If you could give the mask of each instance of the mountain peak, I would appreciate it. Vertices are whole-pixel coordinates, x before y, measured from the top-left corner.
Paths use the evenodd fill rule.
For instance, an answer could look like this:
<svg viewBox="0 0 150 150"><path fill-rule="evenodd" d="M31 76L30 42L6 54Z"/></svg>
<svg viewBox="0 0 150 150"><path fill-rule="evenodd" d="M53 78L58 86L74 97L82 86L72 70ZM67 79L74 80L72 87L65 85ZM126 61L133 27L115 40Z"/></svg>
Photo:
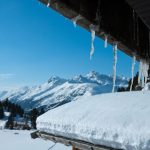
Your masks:
<svg viewBox="0 0 150 150"><path fill-rule="evenodd" d="M55 82L62 80L65 80L57 76L51 76L48 81L48 83Z"/></svg>
<svg viewBox="0 0 150 150"><path fill-rule="evenodd" d="M91 78L96 77L101 75L97 72L95 71L94 71L90 71L86 76L86 77Z"/></svg>
<svg viewBox="0 0 150 150"><path fill-rule="evenodd" d="M57 76L53 76L45 83L37 87L31 88L24 88L16 91L6 92L0 92L0 99L4 99L8 97L10 101L14 103L18 103L24 108L29 110L32 105L32 108L41 108L46 107L46 110L53 108L56 104L56 106L61 105L66 103L77 99L82 96L93 95L104 93L108 93L112 91L112 84L113 84L112 80L112 76L104 75L97 73L99 72L92 71L91 72L84 76L80 75L76 76L73 78L69 80L61 78ZM116 90L121 84L121 86L125 86L127 85L127 81L126 80L122 80L122 78L117 78L116 83Z"/></svg>

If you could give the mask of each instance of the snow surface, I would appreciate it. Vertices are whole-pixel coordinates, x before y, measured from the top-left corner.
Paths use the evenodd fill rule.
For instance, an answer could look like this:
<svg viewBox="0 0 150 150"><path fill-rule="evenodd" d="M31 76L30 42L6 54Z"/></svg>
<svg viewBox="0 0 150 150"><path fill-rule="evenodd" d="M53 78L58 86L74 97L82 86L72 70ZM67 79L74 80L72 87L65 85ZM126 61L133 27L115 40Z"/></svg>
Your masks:
<svg viewBox="0 0 150 150"><path fill-rule="evenodd" d="M21 88L17 90L0 92L0 99L2 100L8 97L9 98L11 102L16 103L22 106L24 109L29 110L32 108L39 108L43 107L47 110L54 108L59 105L62 104L75 100L82 96L92 95L96 95L98 94L111 92L112 88L112 76L103 75L96 72L90 72L90 73L84 76L80 75L75 77L71 79L64 79L57 77L52 77L45 83L39 86L33 87L32 88L26 87ZM125 86L128 84L128 80L124 78L118 77L117 78L116 83L117 87L121 86Z"/></svg>
<svg viewBox="0 0 150 150"><path fill-rule="evenodd" d="M91 142L97 144L108 146L116 148L122 148L128 150L150 150L150 116L149 118L150 111L150 91L141 91L139 92L128 92L118 93L104 94L82 98L77 101L74 101L57 108L49 111L37 119L37 128L41 131L45 131L49 133L63 136L71 138L83 140Z"/></svg>
<svg viewBox="0 0 150 150"><path fill-rule="evenodd" d="M36 140L31 139L30 132L28 131L22 131L16 130L18 131L10 130L0 130L0 149L3 150L48 150L50 147L54 145L54 143L50 141L45 141L41 139L34 139ZM57 145L52 149L55 150L71 150L71 147L67 147L63 145L59 144L55 144Z"/></svg>

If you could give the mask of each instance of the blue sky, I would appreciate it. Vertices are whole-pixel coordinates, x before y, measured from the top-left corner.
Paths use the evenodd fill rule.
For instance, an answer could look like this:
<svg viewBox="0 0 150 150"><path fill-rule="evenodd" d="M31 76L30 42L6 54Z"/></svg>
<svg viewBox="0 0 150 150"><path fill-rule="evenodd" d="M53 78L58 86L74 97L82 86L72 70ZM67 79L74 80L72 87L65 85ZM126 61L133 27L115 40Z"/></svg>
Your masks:
<svg viewBox="0 0 150 150"><path fill-rule="evenodd" d="M55 75L66 78L69 78L79 74L85 74L92 70L97 71L104 74L112 74L112 69L113 57L112 48L110 45L106 50L104 47L104 41L96 37L95 44L95 52L92 61L90 61L89 57L91 42L91 34L85 30L79 27L74 28L72 22L66 19L57 13L41 4L36 0L1 0L0 3L0 60L0 86L1 90L3 89L22 86L29 85L35 85L40 84L48 80L49 77ZM131 71L131 65L132 59L126 55L121 52L118 52L118 56L117 73L118 75L130 77Z"/></svg>

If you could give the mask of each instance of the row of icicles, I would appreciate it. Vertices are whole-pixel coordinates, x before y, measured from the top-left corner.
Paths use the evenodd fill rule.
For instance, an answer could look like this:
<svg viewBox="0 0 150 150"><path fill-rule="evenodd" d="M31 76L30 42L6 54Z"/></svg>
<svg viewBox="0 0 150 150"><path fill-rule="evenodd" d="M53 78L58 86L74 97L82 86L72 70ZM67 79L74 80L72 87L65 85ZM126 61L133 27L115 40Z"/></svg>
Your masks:
<svg viewBox="0 0 150 150"><path fill-rule="evenodd" d="M138 80L138 84L142 86L143 88L147 82L148 76L149 65L146 61L140 60L139 67ZM116 74L117 58L118 44L116 41L115 44L113 46L113 58L114 56L113 65L113 85L112 92L115 92L116 82ZM91 32L91 45L90 56L90 60L91 60L94 53L94 43L96 30L97 31L99 30L99 26L94 26L96 25L91 24L89 28L90 28ZM136 61L136 57L134 54L133 57L131 71L131 77L132 75L131 80L130 91L132 91L134 78L134 73ZM74 26L75 28L77 24L77 20L78 21L82 19L84 18L80 15L76 16L76 17L72 19ZM107 48L108 46L108 35L104 35L105 40L104 41L104 47Z"/></svg>
<svg viewBox="0 0 150 150"><path fill-rule="evenodd" d="M146 61L140 60L139 67L138 80L138 84L142 86L143 88L147 82L148 76L149 65ZM114 57L113 64L113 85L112 92L115 92L116 82L116 74L117 58L118 44L116 41L115 44L113 46L113 59ZM94 26L96 25L91 24L89 28L90 28L91 34L91 45L90 56L90 60L91 60L94 53L94 45L95 35L98 30L99 30L99 26ZM131 80L130 91L132 91L134 78L134 73L136 61L136 57L137 56L133 55L132 67L131 72L131 77L132 75ZM72 20L72 21L74 25L75 28L76 26L78 21L83 19L83 16L79 15L75 17ZM104 35L105 40L104 41L104 47L107 48L108 46L108 35ZM51 4L51 0L48 0L47 6L48 8Z"/></svg>

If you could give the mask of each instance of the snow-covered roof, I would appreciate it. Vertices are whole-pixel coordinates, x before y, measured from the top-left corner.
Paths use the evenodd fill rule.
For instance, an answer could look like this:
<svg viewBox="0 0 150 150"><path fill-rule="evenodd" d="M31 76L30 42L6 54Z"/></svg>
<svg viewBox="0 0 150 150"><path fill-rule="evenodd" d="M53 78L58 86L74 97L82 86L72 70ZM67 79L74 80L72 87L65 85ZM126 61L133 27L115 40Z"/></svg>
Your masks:
<svg viewBox="0 0 150 150"><path fill-rule="evenodd" d="M142 91L138 92L129 92L121 93L103 94L95 96L85 97L49 111L37 119L37 126L38 130L48 133L58 135L69 138L82 140L88 142L101 145L120 149L135 150L146 150L150 149L150 116L149 118L150 110L150 91Z"/></svg>

